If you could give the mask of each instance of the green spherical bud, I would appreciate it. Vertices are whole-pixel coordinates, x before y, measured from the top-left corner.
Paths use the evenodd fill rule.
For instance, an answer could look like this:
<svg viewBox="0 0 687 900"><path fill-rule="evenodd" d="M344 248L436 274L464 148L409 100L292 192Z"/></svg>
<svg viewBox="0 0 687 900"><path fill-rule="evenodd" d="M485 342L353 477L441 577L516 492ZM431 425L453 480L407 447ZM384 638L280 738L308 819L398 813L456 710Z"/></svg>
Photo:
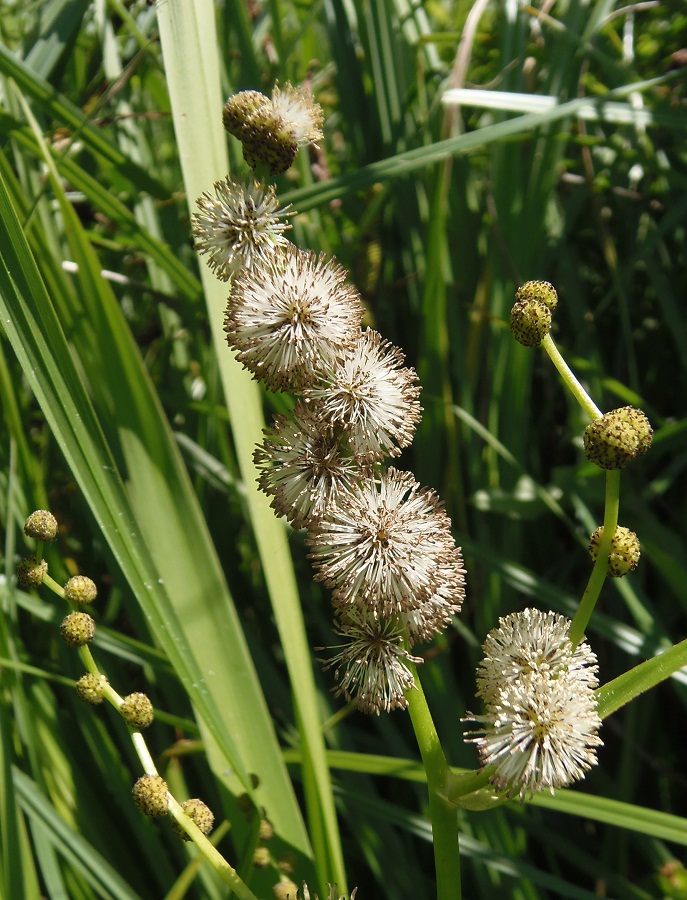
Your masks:
<svg viewBox="0 0 687 900"><path fill-rule="evenodd" d="M646 452L651 444L653 432L645 414L640 410L628 406L613 410L590 423L584 431L584 448L586 457L600 467L608 470L621 469L637 456Z"/></svg>
<svg viewBox="0 0 687 900"><path fill-rule="evenodd" d="M136 729L140 729L145 728L151 725L154 719L154 710L151 702L146 694L139 692L134 692L125 697L123 702L119 709L122 716L128 725Z"/></svg>
<svg viewBox="0 0 687 900"><path fill-rule="evenodd" d="M145 815L153 817L161 817L166 815L168 811L168 802L167 797L168 787L163 778L157 775L146 775L140 777L136 782L132 790L133 799L140 811Z"/></svg>
<svg viewBox="0 0 687 900"><path fill-rule="evenodd" d="M549 310L553 311L556 307L558 302L558 298L556 290L550 282L538 280L525 282L516 292L516 302L522 302L528 300L534 300L544 304Z"/></svg>
<svg viewBox="0 0 687 900"><path fill-rule="evenodd" d="M290 168L294 161L298 151L298 143L287 133L272 131L268 124L270 120L266 118L262 134L256 138L248 137L243 138L243 153L244 159L248 166L254 170L261 164L266 166L273 177L285 172Z"/></svg>
<svg viewBox="0 0 687 900"><path fill-rule="evenodd" d="M510 320L510 327L515 339L525 347L538 347L542 340L550 330L552 317L549 308L538 300L524 300L515 303L511 311Z"/></svg>
<svg viewBox="0 0 687 900"><path fill-rule="evenodd" d="M292 851L286 851L280 858L277 864L277 866L280 872L288 876L293 874L296 870L297 860L295 853Z"/></svg>
<svg viewBox="0 0 687 900"><path fill-rule="evenodd" d="M58 524L56 519L53 514L45 510L36 510L27 519L24 525L24 533L28 536L40 541L52 541L57 537L58 529Z"/></svg>
<svg viewBox="0 0 687 900"><path fill-rule="evenodd" d="M92 705L98 705L102 703L104 695L103 690L106 680L104 676L99 676L92 673L85 673L76 683L76 691L81 700Z"/></svg>
<svg viewBox="0 0 687 900"><path fill-rule="evenodd" d="M267 868L271 862L271 856L267 847L259 846L254 851L252 860L253 864L256 868Z"/></svg>
<svg viewBox="0 0 687 900"><path fill-rule="evenodd" d="M635 570L638 564L640 556L640 545L636 534L623 526L617 526L611 544L608 565L608 574L612 577L621 577ZM599 546L603 537L603 527L598 527L591 536L589 550L593 560L597 558Z"/></svg>
<svg viewBox="0 0 687 900"><path fill-rule="evenodd" d="M296 900L298 889L297 885L293 882L287 879L281 881L273 887L273 892L274 900Z"/></svg>
<svg viewBox="0 0 687 900"><path fill-rule="evenodd" d="M88 614L81 612L72 612L63 621L60 628L60 633L63 640L71 647L78 647L86 645L92 641L95 633L96 624L94 619Z"/></svg>
<svg viewBox="0 0 687 900"><path fill-rule="evenodd" d="M253 116L262 110L270 107L271 103L268 97L257 91L248 90L237 93L228 99L223 110L223 123L225 130L238 139L243 141L248 133Z"/></svg>
<svg viewBox="0 0 687 900"><path fill-rule="evenodd" d="M211 831L214 823L214 815L206 804L201 800L197 798L193 798L183 802L181 806L186 814L196 825L202 833L207 836ZM173 818L172 823L172 827L176 834L187 842L192 840L181 827L177 821Z"/></svg>
<svg viewBox="0 0 687 900"><path fill-rule="evenodd" d="M17 568L17 576L20 586L26 589L38 587L43 584L44 578L48 571L48 563L44 560L37 562L35 557L28 557L20 561Z"/></svg>
<svg viewBox="0 0 687 900"><path fill-rule="evenodd" d="M88 576L79 575L71 577L64 586L65 598L79 606L91 604L97 596L97 589L95 584Z"/></svg>
<svg viewBox="0 0 687 900"><path fill-rule="evenodd" d="M274 835L274 829L269 820L263 818L260 823L259 830L259 840L262 842L266 842L272 839Z"/></svg>

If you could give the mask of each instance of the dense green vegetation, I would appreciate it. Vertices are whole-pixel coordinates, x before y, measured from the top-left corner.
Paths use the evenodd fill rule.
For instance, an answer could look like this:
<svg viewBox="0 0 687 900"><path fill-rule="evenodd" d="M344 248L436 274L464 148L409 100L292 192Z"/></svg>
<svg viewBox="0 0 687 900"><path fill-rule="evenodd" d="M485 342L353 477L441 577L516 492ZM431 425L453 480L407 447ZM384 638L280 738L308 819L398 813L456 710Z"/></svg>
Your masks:
<svg viewBox="0 0 687 900"><path fill-rule="evenodd" d="M298 245L336 256L364 297L367 323L403 348L422 381L423 424L399 464L442 495L467 562L468 590L462 613L442 638L422 648L421 680L448 762L469 770L478 765L460 717L473 709L480 645L499 617L531 605L573 616L589 576L588 536L604 518L604 475L582 456L583 415L543 352L518 346L507 327L514 290L528 278L548 279L560 292L552 335L601 410L629 404L643 408L655 429L652 450L621 474L620 522L638 533L643 553L636 573L607 583L586 634L598 657L602 685L683 639L687 610L687 314L686 12L682 0L624 6L611 0L563 0L540 9L517 2L370 0L141 2L58 0L21 4L0 0L0 399L0 514L3 528L0 639L0 897L223 897L226 887L167 826L141 817L129 795L141 768L124 725L112 708L84 706L73 689L84 668L58 637L65 606L45 589L25 592L15 581L17 560L34 552L21 524L33 509L51 509L60 523L60 539L44 549L51 575L59 584L81 571L98 584L94 655L120 694L146 690L158 714L147 741L175 796L203 797L225 828L219 848L260 897L270 897L276 869L250 870L258 823L240 807L246 790L274 825L273 857L292 854L295 878L321 893L328 880L368 897L414 900L436 896L426 787L409 716L347 714L316 648L335 644L328 593L313 581L301 534L285 530L254 486L251 455L264 423L290 403L283 395L262 393L223 345L222 320L227 290L200 263L191 240L189 204L227 171L246 174L239 144L221 130L221 104L234 91L307 83L325 112L324 140L277 181L280 200L296 209L291 237ZM576 788L459 816L464 897L684 897L687 787L682 736L687 680L684 669L607 718L597 767ZM496 106L487 110L463 94L461 107L441 104L446 88L489 89ZM554 97L559 105L537 113L508 105L517 95Z"/></svg>

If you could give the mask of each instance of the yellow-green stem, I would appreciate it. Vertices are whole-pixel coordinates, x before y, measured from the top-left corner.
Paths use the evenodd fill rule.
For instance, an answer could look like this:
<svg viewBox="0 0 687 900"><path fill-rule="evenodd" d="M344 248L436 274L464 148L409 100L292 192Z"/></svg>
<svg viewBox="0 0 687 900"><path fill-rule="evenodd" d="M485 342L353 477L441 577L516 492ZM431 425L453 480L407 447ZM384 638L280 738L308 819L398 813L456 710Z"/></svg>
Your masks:
<svg viewBox="0 0 687 900"><path fill-rule="evenodd" d="M558 350L549 333L543 339L541 345L546 351L567 387L591 420L601 417L602 413L592 400L567 364Z"/></svg>
<svg viewBox="0 0 687 900"><path fill-rule="evenodd" d="M615 470L606 472L606 484L605 507L602 539L599 546L595 563L586 588L571 625L569 637L574 647L580 642L589 622L608 572L608 564L612 539L615 534L618 520L620 471Z"/></svg>
<svg viewBox="0 0 687 900"><path fill-rule="evenodd" d="M426 700L417 672L412 666L416 688L407 693L408 708L427 777L429 812L432 827L437 889L437 900L461 900L460 862L457 811L446 799L446 789L451 776Z"/></svg>

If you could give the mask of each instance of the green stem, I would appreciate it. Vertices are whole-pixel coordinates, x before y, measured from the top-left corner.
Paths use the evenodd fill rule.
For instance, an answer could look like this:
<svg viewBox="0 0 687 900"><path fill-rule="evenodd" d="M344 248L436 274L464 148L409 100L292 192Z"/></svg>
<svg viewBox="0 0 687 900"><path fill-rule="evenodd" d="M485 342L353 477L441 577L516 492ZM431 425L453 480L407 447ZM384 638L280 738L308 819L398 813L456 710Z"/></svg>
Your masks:
<svg viewBox="0 0 687 900"><path fill-rule="evenodd" d="M565 384L591 420L601 417L602 413L592 400L565 361L556 346L550 334L547 334L543 339L541 345L546 351Z"/></svg>
<svg viewBox="0 0 687 900"><path fill-rule="evenodd" d="M612 539L615 534L618 521L620 473L617 469L606 472L606 485L605 508L602 539L599 546L595 563L586 588L576 613L573 619L569 635L571 642L575 648L582 638L589 622L608 572L608 564Z"/></svg>
<svg viewBox="0 0 687 900"><path fill-rule="evenodd" d="M416 688L406 694L410 716L426 773L428 788L429 813L432 826L437 888L437 900L461 900L461 885L457 809L446 801L446 790L451 778L451 773L443 752L416 669L412 667Z"/></svg>

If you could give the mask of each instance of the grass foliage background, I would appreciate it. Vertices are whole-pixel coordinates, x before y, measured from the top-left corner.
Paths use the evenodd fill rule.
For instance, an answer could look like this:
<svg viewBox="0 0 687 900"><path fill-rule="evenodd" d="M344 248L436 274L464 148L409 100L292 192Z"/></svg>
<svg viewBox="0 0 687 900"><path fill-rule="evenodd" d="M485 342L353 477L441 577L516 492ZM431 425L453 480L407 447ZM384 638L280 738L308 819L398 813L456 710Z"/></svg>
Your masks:
<svg viewBox="0 0 687 900"><path fill-rule="evenodd" d="M60 540L45 553L57 582L83 571L100 586L95 654L119 693L146 689L160 714L150 733L151 748L177 796L200 796L232 827L219 846L259 896L269 896L275 870L248 873L258 826L236 804L246 790L276 825L275 854L292 853L297 876L322 891L327 880L360 887L358 897L418 898L434 895L425 795L407 716L340 716L343 705L309 647L333 644L328 597L312 581L301 538L277 524L250 478L250 453L264 416L287 407L284 396L262 395L215 340L221 326L189 235L188 180L207 190L221 174L181 158L168 84L218 75L217 96L287 81L309 83L325 111L325 140L279 181L280 198L295 205L292 237L299 245L337 256L364 297L368 322L402 347L423 381L424 423L399 464L441 493L466 556L469 593L463 612L443 638L425 649L421 678L450 763L474 769L475 750L464 742L460 716L474 705L474 672L484 637L500 616L531 604L572 615L591 568L585 545L603 513L603 475L581 455L582 419L544 356L514 343L507 322L515 286L532 277L552 280L560 293L555 339L602 409L641 405L656 429L652 451L622 475L620 523L639 533L643 558L635 575L607 585L587 636L599 658L602 684L684 637L687 608L687 430L685 9L681 0L639 4L634 14L607 0L560 2L540 10L516 2L369 0L200 2L194 8L208 58L169 73L157 30L181 0L159 0L159 9L140 2L60 0L23 4L0 0L0 286L2 321L0 332L0 513L4 533L0 664L0 897L223 897L225 890L168 828L140 818L128 795L139 770L126 734L112 710L84 708L72 690L80 665L57 638L62 611L45 591L28 595L14 583L16 558L32 553L20 525L33 508L50 508L60 520ZM485 812L461 812L465 896L561 897L683 897L686 782L682 733L687 681L684 671L606 720L599 765L578 789ZM571 107L520 121L518 112L441 105L447 86L550 96ZM630 123L578 119L574 100L610 98L649 117ZM244 173L239 146L225 139L231 172Z"/></svg>

